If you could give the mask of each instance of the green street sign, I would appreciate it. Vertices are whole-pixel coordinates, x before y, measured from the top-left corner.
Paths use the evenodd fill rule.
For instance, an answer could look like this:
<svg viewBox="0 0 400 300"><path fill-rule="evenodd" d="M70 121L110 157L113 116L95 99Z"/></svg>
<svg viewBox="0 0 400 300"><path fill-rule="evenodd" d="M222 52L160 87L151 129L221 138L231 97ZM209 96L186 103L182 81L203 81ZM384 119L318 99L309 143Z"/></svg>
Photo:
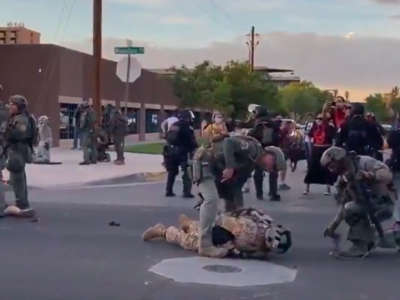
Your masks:
<svg viewBox="0 0 400 300"><path fill-rule="evenodd" d="M114 53L117 54L126 54L124 55L131 54L144 54L144 47L115 47L114 49Z"/></svg>

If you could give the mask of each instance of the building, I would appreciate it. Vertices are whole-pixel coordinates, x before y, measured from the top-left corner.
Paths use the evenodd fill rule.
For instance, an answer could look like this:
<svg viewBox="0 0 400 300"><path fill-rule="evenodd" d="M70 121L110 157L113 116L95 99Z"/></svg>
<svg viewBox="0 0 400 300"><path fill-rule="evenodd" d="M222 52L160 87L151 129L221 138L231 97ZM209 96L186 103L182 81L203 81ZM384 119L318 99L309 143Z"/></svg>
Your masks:
<svg viewBox="0 0 400 300"><path fill-rule="evenodd" d="M40 44L40 33L29 29L25 28L23 23L8 23L6 27L0 27L0 44Z"/></svg>
<svg viewBox="0 0 400 300"><path fill-rule="evenodd" d="M26 96L29 102L30 111L37 116L45 114L49 116L52 126L54 136L61 139L72 139L74 127L73 117L74 111L84 98L91 100L93 93L93 78L94 60L92 56L87 54L51 44L37 44L35 45L0 45L0 84L4 86L4 91L0 98L7 99L10 95L19 94ZM169 79L143 68L141 77L130 86L128 102L124 102L125 96L125 85L116 75L116 61L103 59L101 65L102 71L101 75L102 83L102 105L110 104L127 109L130 133L136 135L150 139L159 137L159 124L168 112L178 108L180 101L174 94L172 85ZM199 124L201 111L197 109L195 113Z"/></svg>
<svg viewBox="0 0 400 300"><path fill-rule="evenodd" d="M294 71L290 69L286 69L270 68L261 66L257 66L253 68L255 72L258 72L263 74L266 80L270 80L274 83L280 88L284 87L292 83L298 83L301 81L299 76L294 75Z"/></svg>

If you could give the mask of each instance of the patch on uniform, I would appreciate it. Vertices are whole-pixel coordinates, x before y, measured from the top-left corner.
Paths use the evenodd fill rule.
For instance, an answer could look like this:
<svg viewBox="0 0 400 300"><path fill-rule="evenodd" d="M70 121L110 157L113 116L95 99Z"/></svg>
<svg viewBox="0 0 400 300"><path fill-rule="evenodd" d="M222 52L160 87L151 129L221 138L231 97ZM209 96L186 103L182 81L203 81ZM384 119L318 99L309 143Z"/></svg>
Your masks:
<svg viewBox="0 0 400 300"><path fill-rule="evenodd" d="M249 147L249 143L246 141L241 140L240 143L241 150L247 150Z"/></svg>
<svg viewBox="0 0 400 300"><path fill-rule="evenodd" d="M26 131L27 129L27 128L26 124L24 124L20 123L22 124L17 124L17 127L19 131Z"/></svg>

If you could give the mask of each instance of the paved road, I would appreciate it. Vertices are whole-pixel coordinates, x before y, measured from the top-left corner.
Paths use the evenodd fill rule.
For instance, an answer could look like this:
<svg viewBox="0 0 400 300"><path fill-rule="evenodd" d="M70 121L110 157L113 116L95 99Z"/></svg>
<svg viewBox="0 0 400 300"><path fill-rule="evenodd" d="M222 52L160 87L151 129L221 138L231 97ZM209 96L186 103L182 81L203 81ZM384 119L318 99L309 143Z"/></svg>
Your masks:
<svg viewBox="0 0 400 300"><path fill-rule="evenodd" d="M164 185L156 183L119 186L114 185L65 190L52 190L32 189L31 196L40 215L40 223L31 223L25 220L6 219L0 220L1 252L0 280L1 284L0 299L14 300L37 299L43 300L74 299L80 300L123 299L225 299L336 300L399 299L397 282L400 277L400 254L380 252L363 261L337 261L327 255L331 244L322 238L322 231L335 209L333 199L322 195L323 187L317 187L309 197L299 196L303 189L301 182L305 172L301 170L290 176L289 182L293 189L282 194L283 201L279 203L256 203L252 193L246 197L246 204L265 208L274 218L293 229L294 247L287 255L273 258L272 262L299 270L295 282L276 285L240 288L177 283L171 280L148 272L149 268L167 258L188 257L194 254L173 246L157 242L145 243L140 240L141 233L148 226L156 222L173 223L181 212L196 217L196 212L191 209L194 201L179 198L167 199L160 197ZM121 227L109 227L109 221L119 222Z"/></svg>

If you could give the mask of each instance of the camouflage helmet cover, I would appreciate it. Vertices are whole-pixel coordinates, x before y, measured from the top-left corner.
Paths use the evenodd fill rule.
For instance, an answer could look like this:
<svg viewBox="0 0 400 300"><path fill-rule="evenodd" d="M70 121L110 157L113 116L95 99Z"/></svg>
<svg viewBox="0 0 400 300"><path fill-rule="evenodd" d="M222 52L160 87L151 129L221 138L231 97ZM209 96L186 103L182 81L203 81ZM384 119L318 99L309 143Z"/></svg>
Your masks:
<svg viewBox="0 0 400 300"><path fill-rule="evenodd" d="M26 108L28 104L28 102L26 98L24 96L20 95L14 95L9 98L9 100L10 104L14 104L19 108L17 109L22 110Z"/></svg>
<svg viewBox="0 0 400 300"><path fill-rule="evenodd" d="M323 154L320 161L320 162L323 167L329 166L328 165L333 162L339 161L345 158L346 154L346 153L345 149L335 146L331 146L333 147L328 148Z"/></svg>

